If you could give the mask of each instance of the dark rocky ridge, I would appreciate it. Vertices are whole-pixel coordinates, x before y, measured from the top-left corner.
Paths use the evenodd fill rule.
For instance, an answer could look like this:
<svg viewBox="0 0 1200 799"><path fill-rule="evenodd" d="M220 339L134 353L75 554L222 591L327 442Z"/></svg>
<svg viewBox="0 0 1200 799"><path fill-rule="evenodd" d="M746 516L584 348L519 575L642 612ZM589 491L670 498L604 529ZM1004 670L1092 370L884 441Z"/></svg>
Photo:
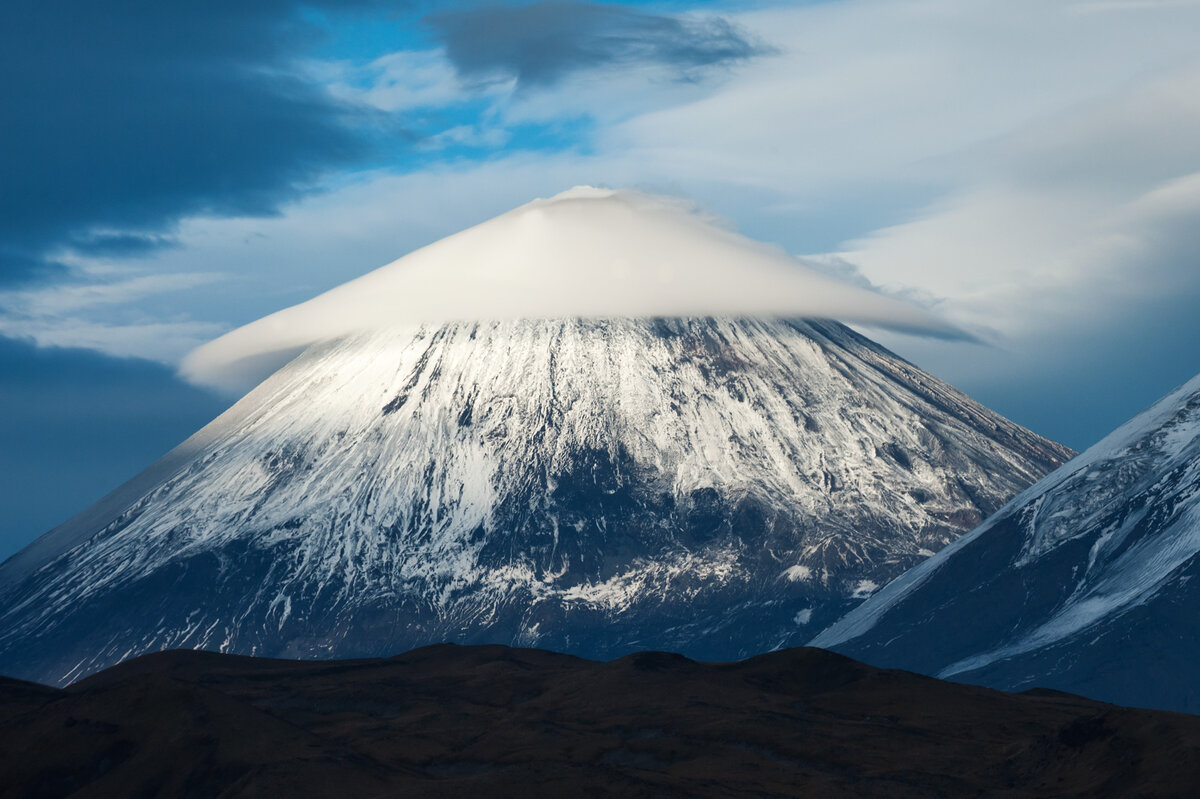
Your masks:
<svg viewBox="0 0 1200 799"><path fill-rule="evenodd" d="M672 797L809 796L882 797L1116 797L1185 796L1200 793L1200 717L1121 708L1050 691L1013 695L867 666L823 650L794 648L731 664L698 663L673 654L646 651L605 664L538 650L441 645L384 660L291 662L194 652L169 652L140 657L61 690L8 680L0 680L0 798L134 796L177 797L570 796Z"/></svg>

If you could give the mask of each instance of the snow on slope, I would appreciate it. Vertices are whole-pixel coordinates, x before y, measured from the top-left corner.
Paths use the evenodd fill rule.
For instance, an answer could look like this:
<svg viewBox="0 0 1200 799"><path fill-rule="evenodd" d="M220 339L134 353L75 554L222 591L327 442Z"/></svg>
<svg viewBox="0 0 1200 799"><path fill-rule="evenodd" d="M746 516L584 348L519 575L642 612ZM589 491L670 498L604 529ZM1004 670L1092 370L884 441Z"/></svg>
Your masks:
<svg viewBox="0 0 1200 799"><path fill-rule="evenodd" d="M1191 664L1169 673L1152 686L1146 684L1150 661L1195 663L1196 613L1200 600L1191 586L1200 558L1200 375L1026 491L980 527L891 584L810 642L875 662L1009 688L1043 685L1084 692L1114 701L1193 710L1200 683Z"/></svg>
<svg viewBox="0 0 1200 799"><path fill-rule="evenodd" d="M63 683L140 652L185 646L260 655L334 657L389 654L436 640L519 643L602 657L643 648L675 649L699 657L727 659L802 641L882 584L948 543L1071 454L998 416L838 323L699 319L575 319L454 323L364 332L316 344L146 473L0 567L0 672Z"/></svg>

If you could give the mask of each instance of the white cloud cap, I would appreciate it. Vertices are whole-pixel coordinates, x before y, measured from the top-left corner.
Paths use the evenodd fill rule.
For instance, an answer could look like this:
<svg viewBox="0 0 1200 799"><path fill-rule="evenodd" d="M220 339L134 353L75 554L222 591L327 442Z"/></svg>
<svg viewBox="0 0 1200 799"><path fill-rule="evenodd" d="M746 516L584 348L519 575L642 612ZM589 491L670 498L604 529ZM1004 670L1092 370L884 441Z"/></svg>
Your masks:
<svg viewBox="0 0 1200 799"><path fill-rule="evenodd" d="M755 316L822 317L941 337L961 337L958 329L923 309L836 279L802 263L779 248L752 241L719 225L684 201L632 191L577 187L549 199L540 199L434 243L312 299L245 325L191 352L180 369L188 380L225 389L243 389L262 379L310 344L366 330L428 322L562 317Z"/></svg>

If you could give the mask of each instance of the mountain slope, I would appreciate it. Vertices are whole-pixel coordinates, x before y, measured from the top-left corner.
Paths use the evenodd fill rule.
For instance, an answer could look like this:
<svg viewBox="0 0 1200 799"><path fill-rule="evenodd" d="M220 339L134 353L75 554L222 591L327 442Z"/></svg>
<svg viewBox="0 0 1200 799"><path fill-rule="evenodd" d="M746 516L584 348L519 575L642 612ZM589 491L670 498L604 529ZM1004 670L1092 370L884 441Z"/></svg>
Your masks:
<svg viewBox="0 0 1200 799"><path fill-rule="evenodd" d="M557 320L451 324L365 333L315 345L139 478L0 567L0 673L62 684L141 652L183 647L272 656L339 657L388 654L436 641L520 643L601 657L647 648L675 649L701 658L729 659L804 640L885 582L948 543L1069 455L1068 451L1019 428L836 322L693 320Z"/></svg>
<svg viewBox="0 0 1200 799"><path fill-rule="evenodd" d="M1013 690L1037 685L1071 691L1117 703L1200 712L1200 638L1196 614L1200 603L1200 481L1200 380L1198 376L1021 495L978 529L900 578L812 642L872 662Z"/></svg>

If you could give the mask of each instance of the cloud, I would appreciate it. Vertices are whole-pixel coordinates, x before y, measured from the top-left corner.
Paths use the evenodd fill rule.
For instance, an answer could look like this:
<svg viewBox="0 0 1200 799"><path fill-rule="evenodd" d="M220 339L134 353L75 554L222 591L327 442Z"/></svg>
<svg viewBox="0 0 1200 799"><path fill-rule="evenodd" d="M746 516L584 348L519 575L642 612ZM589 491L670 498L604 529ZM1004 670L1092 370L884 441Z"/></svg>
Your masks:
<svg viewBox="0 0 1200 799"><path fill-rule="evenodd" d="M180 315L164 319L145 313L142 307L148 299L174 294L179 295L203 286L223 281L226 276L216 273L167 273L137 272L121 267L76 266L68 270L69 279L0 291L0 336L31 340L44 347L87 348L117 357L135 357L173 364L197 344L223 332L226 325L193 320Z"/></svg>
<svg viewBox="0 0 1200 799"><path fill-rule="evenodd" d="M325 83L333 94L355 103L365 103L388 112L405 111L449 106L463 102L464 89L451 63L438 50L402 50L379 57L364 65L342 62L312 62L307 66L311 74Z"/></svg>
<svg viewBox="0 0 1200 799"><path fill-rule="evenodd" d="M200 273L218 267L240 279L133 303L160 320L205 319L227 329L319 293L410 250L526 201L577 184L627 185L695 198L755 239L778 242L792 253L823 253L820 266L932 309L991 342L988 348L870 333L901 353L1018 420L1078 447L1200 367L1200 352L1183 344L1200 338L1200 319L1188 306L1200 297L1189 176L1200 162L1195 37L1200 11L1195 3L1089 3L1036 0L858 0L852 2L761 5L751 12L722 11L743 40L770 42L775 54L704 73L706 81L678 81L688 67L600 60L593 69L567 60L556 78L513 93L521 64L495 56L500 83L466 89L457 65L425 41L411 41L418 49L326 74L344 101L419 118L431 146L403 175L379 171L325 180L322 192L284 203L274 218L187 216L169 231L180 246L152 251L148 265L167 272ZM566 131L551 147L522 140L522 123ZM150 323L113 304L114 321L95 311L88 322ZM460 142L485 151L466 153Z"/></svg>
<svg viewBox="0 0 1200 799"><path fill-rule="evenodd" d="M94 230L70 238L68 246L72 251L101 258L117 258L146 255L160 249L177 246L177 242L171 237L167 235L121 231L110 232Z"/></svg>
<svg viewBox="0 0 1200 799"><path fill-rule="evenodd" d="M1078 16L1065 3L987 0L966 4L952 0L866 0L771 8L731 17L740 27L778 47L777 57L749 61L700 98L648 111L601 132L595 149L636 159L678 179L720 181L745 187L789 204L792 218L820 214L837 202L839 215L854 215L859 229L846 237L907 218L932 199L1008 166L990 147L997 140L1039 123L1049 124L1108 95L1133 88L1196 57L1192 31L1200 9ZM1119 164L1092 163L1098 173L1119 172ZM1110 155L1132 155L1135 149L1116 142ZM1056 158L1069 157L1069 149L1057 147Z"/></svg>
<svg viewBox="0 0 1200 799"><path fill-rule="evenodd" d="M38 278L52 261L53 250L65 247L129 253L152 250L162 229L183 214L269 214L327 171L357 163L370 152L371 118L289 73L289 62L311 33L299 23L293 0L219 0L198 4L127 0L113 2L8 0L0 30L0 96L4 97L5 121L0 130L0 282Z"/></svg>
<svg viewBox="0 0 1200 799"><path fill-rule="evenodd" d="M988 145L982 164L960 188L917 212L911 221L886 227L849 243L839 255L889 290L918 284L939 295L938 312L998 345L971 358L921 343L907 353L999 409L1080 449L1200 369L1200 357L1192 343L1200 338L1200 242L1195 235L1200 209L1200 109L1192 99L1200 90L1200 64L1182 64L1030 125Z"/></svg>
<svg viewBox="0 0 1200 799"><path fill-rule="evenodd" d="M1200 162L1200 104L1180 100L1200 95L1200 64L1172 71L1022 129L988 146L987 168L958 190L921 210L913 220L878 230L848 244L841 255L883 286L922 285L943 298L942 310L961 323L986 320L1012 340L1043 336L1069 318L1074 327L1106 324L1117 308L1133 306L1168 293L1200 288L1200 251L1193 232L1200 215L1200 174L1193 171Z"/></svg>
<svg viewBox="0 0 1200 799"><path fill-rule="evenodd" d="M524 6L497 5L436 12L425 19L461 76L474 81L514 80L519 88L548 86L573 73L611 65L634 63L669 65L685 78L702 69L741 62L769 51L724 18L658 15L623 6L565 0L548 0Z"/></svg>
<svg viewBox="0 0 1200 799"><path fill-rule="evenodd" d="M59 321L36 320L24 322L5 320L0 326L0 336L8 336L36 342L39 346L86 349L114 358L135 358L168 365L176 364L199 344L220 335L228 326L216 323L197 321L96 322L85 320L71 320Z"/></svg>
<svg viewBox="0 0 1200 799"><path fill-rule="evenodd" d="M244 389L262 379L310 344L371 330L429 322L568 317L751 316L828 317L927 335L962 339L962 332L925 310L838 280L803 264L780 250L737 235L682 201L626 190L618 191L579 187L546 200L538 200L416 251L392 263L313 298L231 332L191 353L182 363L182 374L199 383L227 389Z"/></svg>
<svg viewBox="0 0 1200 799"><path fill-rule="evenodd" d="M189 289L224 279L223 275L215 273L131 274L119 270L114 274L92 276L110 279L88 280L88 275L80 275L85 279L39 288L0 292L0 307L10 316L32 316L37 317L72 314L81 310L101 305L119 305L133 303L155 294Z"/></svg>
<svg viewBox="0 0 1200 799"><path fill-rule="evenodd" d="M60 276L67 272L67 267L57 260L11 249L0 243L0 285L26 284L36 280Z"/></svg>

